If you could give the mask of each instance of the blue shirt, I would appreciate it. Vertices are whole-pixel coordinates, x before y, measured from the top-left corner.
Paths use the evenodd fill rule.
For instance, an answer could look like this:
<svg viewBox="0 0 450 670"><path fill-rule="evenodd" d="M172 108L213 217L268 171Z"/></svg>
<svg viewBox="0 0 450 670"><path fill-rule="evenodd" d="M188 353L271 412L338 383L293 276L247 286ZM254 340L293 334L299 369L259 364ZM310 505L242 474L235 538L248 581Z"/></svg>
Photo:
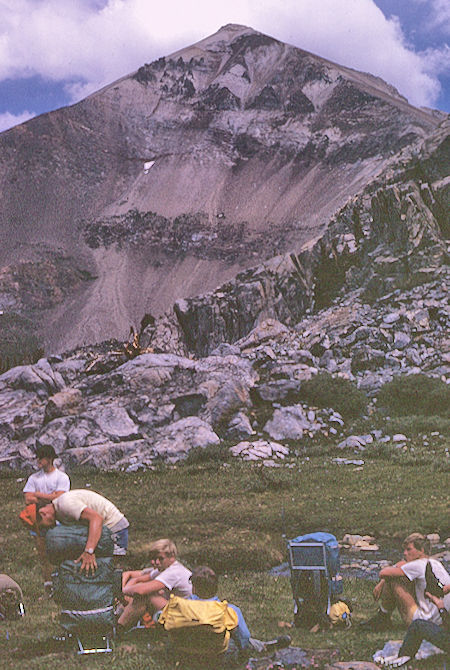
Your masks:
<svg viewBox="0 0 450 670"><path fill-rule="evenodd" d="M230 603L228 604L236 613L238 617L238 626L231 631L231 637L240 649L248 648L251 635L240 608ZM208 600L221 601L221 599L216 596L208 599L202 599L193 593L188 599L199 600Z"/></svg>

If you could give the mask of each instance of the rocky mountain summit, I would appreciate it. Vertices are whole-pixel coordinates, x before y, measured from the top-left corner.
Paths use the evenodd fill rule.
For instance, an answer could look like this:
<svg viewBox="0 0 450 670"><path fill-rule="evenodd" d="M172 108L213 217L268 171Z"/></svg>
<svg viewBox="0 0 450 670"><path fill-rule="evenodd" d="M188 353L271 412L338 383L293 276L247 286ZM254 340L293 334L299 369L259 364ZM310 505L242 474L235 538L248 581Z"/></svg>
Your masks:
<svg viewBox="0 0 450 670"><path fill-rule="evenodd" d="M398 177L399 161L410 157L442 130L447 114L413 107L390 86L378 78L346 68L242 26L228 25L200 42L147 65L76 104L41 116L0 135L0 309L3 322L17 314L31 320L48 354L113 337L124 339L131 323L137 324L147 311L159 317L177 300L187 300L191 311L196 297L226 282L247 282L267 262L263 273L278 274L276 255L293 253L285 263L289 275L306 248L324 245L335 217L351 198L359 198L373 179L389 179L389 165ZM249 330L255 317L241 312L235 338ZM394 208L408 198L391 190ZM184 323L191 318L182 315L185 305L180 301L177 308ZM379 201L375 214L391 203ZM213 337L208 346L214 347L221 337ZM419 187L419 203L427 196ZM203 354L207 346L199 335Z"/></svg>

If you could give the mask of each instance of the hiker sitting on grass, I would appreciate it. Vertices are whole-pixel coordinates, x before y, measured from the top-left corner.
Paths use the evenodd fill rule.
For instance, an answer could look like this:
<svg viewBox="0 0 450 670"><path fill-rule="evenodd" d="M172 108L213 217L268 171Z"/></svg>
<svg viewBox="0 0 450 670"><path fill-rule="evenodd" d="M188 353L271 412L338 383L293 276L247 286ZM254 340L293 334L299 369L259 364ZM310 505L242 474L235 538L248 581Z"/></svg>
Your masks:
<svg viewBox="0 0 450 670"><path fill-rule="evenodd" d="M369 631L383 631L391 628L391 615L396 607L404 623L408 626L414 621L419 619L432 622L439 625L443 622L438 608L434 602L425 596L426 584L425 576L427 563L430 563L434 574L444 586L450 584L450 576L439 561L429 558L430 548L430 543L424 536L418 533L413 533L406 538L403 543L404 553L404 560L399 562L394 566L389 566L382 569L379 574L380 580L375 587L373 593L374 599L380 602L380 607L376 615L359 626Z"/></svg>
<svg viewBox="0 0 450 670"><path fill-rule="evenodd" d="M139 571L125 572L122 583L122 593L130 598L118 620L119 629L128 629L136 625L143 615L148 612L152 615L164 608L168 601L170 593L186 598L192 594L192 586L189 580L191 572L177 560L177 547L170 539L161 539L152 543L149 548L152 567Z"/></svg>
<svg viewBox="0 0 450 670"><path fill-rule="evenodd" d="M232 657L236 657L246 651L266 652L272 649L280 648L289 646L291 640L290 636L281 636L273 640L265 642L252 637L249 630L240 608L232 604L228 603L229 607L233 609L236 613L238 618L238 624L231 632L231 638L226 655ZM215 572L207 566L199 566L194 569L190 578L192 585L192 595L189 599L198 600L210 600L221 601L217 596L218 586L218 578Z"/></svg>
<svg viewBox="0 0 450 670"><path fill-rule="evenodd" d="M416 619L412 622L407 631L401 646L397 655L375 659L378 664L386 668L399 668L404 666L410 662L415 656L420 647L424 639L450 655L450 585L443 586L444 597L442 598L425 591L425 596L438 608L442 621L442 625L440 626L428 620Z"/></svg>

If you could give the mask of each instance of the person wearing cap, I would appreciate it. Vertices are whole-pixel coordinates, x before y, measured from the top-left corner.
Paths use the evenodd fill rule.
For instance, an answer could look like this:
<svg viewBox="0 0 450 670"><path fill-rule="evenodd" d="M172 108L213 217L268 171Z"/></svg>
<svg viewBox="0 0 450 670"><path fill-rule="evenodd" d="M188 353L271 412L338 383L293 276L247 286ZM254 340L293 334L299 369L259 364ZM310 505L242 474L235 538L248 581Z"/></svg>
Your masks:
<svg viewBox="0 0 450 670"><path fill-rule="evenodd" d="M70 480L67 474L54 465L54 461L57 457L53 447L49 445L38 446L35 452L39 470L29 476L23 490L24 498L27 505L48 503L65 492L70 491ZM45 545L45 530L41 529L38 533L37 529L32 528L29 533L34 537L36 548L42 571L44 580L44 588L47 592L51 592L52 584L51 576L52 568L47 557Z"/></svg>
<svg viewBox="0 0 450 670"><path fill-rule="evenodd" d="M125 556L128 546L128 531L129 523L124 514L109 500L94 491L86 489L73 489L54 498L50 503L38 508L37 513L37 528L53 528L57 522L64 524L71 524L85 521L88 525L88 538L83 552L76 561L81 563L80 570L94 573L97 568L95 551L101 536L103 524L110 529L114 547L113 556Z"/></svg>

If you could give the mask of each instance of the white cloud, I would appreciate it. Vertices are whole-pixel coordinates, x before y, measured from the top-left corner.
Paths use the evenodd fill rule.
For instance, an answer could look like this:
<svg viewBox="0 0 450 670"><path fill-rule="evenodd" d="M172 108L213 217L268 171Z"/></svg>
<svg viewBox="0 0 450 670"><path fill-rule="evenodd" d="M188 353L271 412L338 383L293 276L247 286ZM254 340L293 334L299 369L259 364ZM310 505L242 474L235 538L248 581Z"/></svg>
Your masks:
<svg viewBox="0 0 450 670"><path fill-rule="evenodd" d="M439 93L438 69L432 67L433 61L428 53L416 53L406 43L399 22L394 18L387 19L372 0L282 0L202 0L190 3L185 0L166 0L160 3L147 0L75 0L68 2L57 0L3 0L0 19L0 79L38 74L53 80L71 80L68 89L75 100L136 69L143 64L207 36L226 23L241 23L342 64L380 76L398 88L414 105L433 105ZM443 0L432 0L436 6Z"/></svg>
<svg viewBox="0 0 450 670"><path fill-rule="evenodd" d="M22 123L34 117L35 115L34 113L25 111L20 114L15 115L8 112L0 114L0 132L4 131Z"/></svg>
<svg viewBox="0 0 450 670"><path fill-rule="evenodd" d="M448 0L431 0L430 5L430 24L432 28L439 28L445 35L450 35L450 5Z"/></svg>
<svg viewBox="0 0 450 670"><path fill-rule="evenodd" d="M450 45L446 45L441 48L429 48L423 51L421 55L424 65L425 70L434 74L444 74L450 73Z"/></svg>

